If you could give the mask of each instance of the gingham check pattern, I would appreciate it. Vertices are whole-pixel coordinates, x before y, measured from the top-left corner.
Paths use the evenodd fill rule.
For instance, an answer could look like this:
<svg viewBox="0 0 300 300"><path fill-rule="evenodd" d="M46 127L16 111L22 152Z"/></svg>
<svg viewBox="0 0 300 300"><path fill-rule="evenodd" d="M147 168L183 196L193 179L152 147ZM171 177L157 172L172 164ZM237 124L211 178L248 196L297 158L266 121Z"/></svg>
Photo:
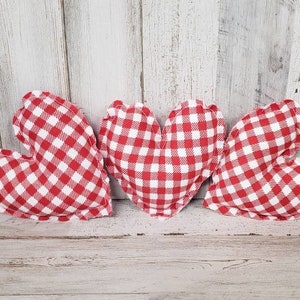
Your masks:
<svg viewBox="0 0 300 300"><path fill-rule="evenodd" d="M227 139L223 156L219 165L213 176L213 183L210 187L204 201L204 206L226 215L240 215L257 219L286 220L300 218L300 159L294 156L300 145L300 109L293 100L284 100L253 111L241 119L232 130Z"/></svg>
<svg viewBox="0 0 300 300"><path fill-rule="evenodd" d="M31 218L37 220L49 220L66 221L70 219L80 219L84 220L105 215L110 215L112 210L107 176L104 170L102 157L96 146L96 141L92 130L83 114L72 104L47 92L34 91L25 95L23 99L24 106L14 115L13 124L16 136L24 145L32 156L28 157L13 151L5 150L0 150L0 212L23 218Z"/></svg>
<svg viewBox="0 0 300 300"><path fill-rule="evenodd" d="M149 109L142 104L138 103L132 106L127 106L117 99L108 110L108 115L103 119L99 132L100 148L105 158L108 170L119 182L124 190L135 204L144 211L153 216L165 218L171 217L182 209L196 193L203 181L209 177L216 166L223 150L225 128L223 116L215 105L206 106L199 100L184 102L171 112L162 131L159 124Z"/></svg>

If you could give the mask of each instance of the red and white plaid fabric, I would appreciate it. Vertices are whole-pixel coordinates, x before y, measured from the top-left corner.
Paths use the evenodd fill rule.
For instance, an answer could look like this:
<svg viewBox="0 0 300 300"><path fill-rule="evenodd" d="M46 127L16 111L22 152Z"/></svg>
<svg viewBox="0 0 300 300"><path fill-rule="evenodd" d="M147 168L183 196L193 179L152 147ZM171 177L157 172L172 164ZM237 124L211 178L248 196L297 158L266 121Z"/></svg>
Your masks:
<svg viewBox="0 0 300 300"><path fill-rule="evenodd" d="M213 176L213 183L210 187L203 204L206 207L226 215L240 215L256 219L287 220L300 218L300 158L293 157L300 146L300 109L293 100L285 100L281 102L271 104L263 108L259 108L243 117L232 130L227 139L223 156L218 167Z"/></svg>
<svg viewBox="0 0 300 300"><path fill-rule="evenodd" d="M31 218L37 220L50 220L65 221L76 218L84 220L111 214L112 209L110 200L108 178L103 168L103 159L96 145L96 140L92 130L83 114L73 104L47 92L28 92L23 99L24 106L14 115L13 124L16 136L24 145L31 155L29 157L10 150L0 150L0 212L23 218Z"/></svg>
<svg viewBox="0 0 300 300"><path fill-rule="evenodd" d="M162 131L159 124L150 110L142 104L138 103L129 107L117 99L108 110L108 115L104 118L100 127L100 149L105 158L108 170L119 182L124 190L138 207L152 216L167 218L179 212L190 200L194 196L205 179L209 177L217 165L223 149L225 129L225 123L222 115L215 105L206 106L199 100L184 102L171 112Z"/></svg>

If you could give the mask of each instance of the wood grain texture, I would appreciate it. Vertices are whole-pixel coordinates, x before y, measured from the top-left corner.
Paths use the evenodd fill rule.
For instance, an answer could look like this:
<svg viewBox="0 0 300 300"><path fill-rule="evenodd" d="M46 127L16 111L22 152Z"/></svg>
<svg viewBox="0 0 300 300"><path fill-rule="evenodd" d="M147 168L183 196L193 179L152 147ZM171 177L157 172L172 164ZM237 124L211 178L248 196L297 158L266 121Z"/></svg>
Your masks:
<svg viewBox="0 0 300 300"><path fill-rule="evenodd" d="M95 0L84 1L76 0L65 0L64 5L66 32L70 78L71 95L72 101L79 105L85 113L96 131L98 131L100 118L104 116L110 103L116 99L121 99L128 103L133 103L138 101L142 102L142 93L140 79L142 67L141 31L140 26L140 2L134 0L130 1L106 0L99 1Z"/></svg>
<svg viewBox="0 0 300 300"><path fill-rule="evenodd" d="M130 300L134 299L141 300L149 300L149 294L145 293L136 293L134 294L130 293L126 294L122 293L102 293L102 294L90 292L84 292L86 293L78 294L71 293L67 294L52 294L44 295L38 294L32 295L33 294L21 295L10 295L0 296L0 300L57 300L80 300L84 297L85 300L99 300L97 299L106 300ZM190 298L184 298L188 300L194 298L188 297ZM177 297L172 299L178 299ZM153 292L153 297L155 294Z"/></svg>
<svg viewBox="0 0 300 300"><path fill-rule="evenodd" d="M123 295L130 295L135 299L145 298L152 299L188 299L210 298L225 299L249 299L257 297L264 299L300 299L299 247L300 237L283 237L279 240L273 237L242 237L220 236L216 237L193 235L194 236L132 237L97 239L73 239L69 240L57 239L26 239L22 240L8 239L0 240L1 255L0 262L0 275L1 289L0 294L4 296L13 294L32 295L57 295L74 294L83 296L88 291L105 298L113 295L118 299L123 299Z"/></svg>
<svg viewBox="0 0 300 300"><path fill-rule="evenodd" d="M72 299L81 300L84 296L84 299L89 300L99 300L97 299L106 300L152 300L172 300L176 299L176 300L180 299L187 300L194 300L199 298L199 293L181 292L183 293L159 293L154 292L150 293L100 293L102 294L96 293L68 294L34 295L29 295L31 294L25 295L13 296L9 295L1 296L0 294L0 300L35 300L67 300ZM225 298L213 296L215 297L212 299L223 299ZM201 294L202 298L199 299L203 299L203 293Z"/></svg>
<svg viewBox="0 0 300 300"><path fill-rule="evenodd" d="M184 100L198 98L210 103L214 100L215 91L217 60L218 7L219 9L218 1L192 1L178 0L156 1L143 1L143 48L144 82L144 96L145 102L154 112L161 124L163 124L169 113L176 105Z"/></svg>
<svg viewBox="0 0 300 300"><path fill-rule="evenodd" d="M55 0L29 0L25 1L19 0L0 0L0 10L1 14L0 23L1 40L0 47L0 108L0 132L3 147L20 150L20 147L14 136L11 123L12 117L14 113L21 105L21 97L29 90L49 90L63 97L69 97L68 82L65 47L62 7L61 1Z"/></svg>
<svg viewBox="0 0 300 300"><path fill-rule="evenodd" d="M289 75L287 85L286 98L292 99L296 101L300 104L300 1L298 0L295 3L295 14L293 28L292 32L293 32L292 44L291 55L289 70ZM296 156L300 158L300 151L298 151Z"/></svg>
<svg viewBox="0 0 300 300"><path fill-rule="evenodd" d="M230 129L240 117L254 108L288 96L299 101L300 65L300 0L213 0L209 1L183 0L111 0L25 0L0 0L0 136L5 147L19 149L12 134L11 121L12 114L21 104L21 95L31 89L47 89L71 100L84 110L95 131L109 104L118 97L129 103L144 101L157 116L161 124L177 103L190 98L203 98L207 103L216 102L224 114ZM175 217L163 222L146 215L127 200L114 200L114 217L65 223L42 223L0 215L0 299L123 299L258 299L299 299L300 220L286 222L260 221L239 217L226 217L201 207L201 201L197 198ZM122 199L126 195L113 185L113 197Z"/></svg>
<svg viewBox="0 0 300 300"><path fill-rule="evenodd" d="M279 237L284 236L300 236L300 220L296 221L279 222L271 221L262 221L254 220L242 217L227 217L201 207L201 201L197 200L193 200L187 207L176 216L166 221L160 221L151 217L140 210L128 200L113 200L114 217L95 219L85 222L81 221L75 222L59 223L37 222L30 220L24 220L2 215L0 215L0 238L7 238L11 237L18 238L29 237L33 238L48 237L70 238L83 237L108 237L113 236L117 237L130 235L135 236L139 235L146 236L176 236L196 234L216 236L221 235L241 235L245 236L260 235L266 236L270 235Z"/></svg>
<svg viewBox="0 0 300 300"><path fill-rule="evenodd" d="M224 0L220 2L218 56L216 101L226 117L229 129L246 113L255 107L259 107L271 102L282 100L286 95L292 43L292 30L294 22L295 2L290 0L280 1L257 0L253 1L243 0Z"/></svg>
<svg viewBox="0 0 300 300"><path fill-rule="evenodd" d="M298 0L295 5L295 13L294 22L292 30L292 43L291 56L289 70L289 74L288 81L287 85L286 98L295 99L300 105L300 1Z"/></svg>

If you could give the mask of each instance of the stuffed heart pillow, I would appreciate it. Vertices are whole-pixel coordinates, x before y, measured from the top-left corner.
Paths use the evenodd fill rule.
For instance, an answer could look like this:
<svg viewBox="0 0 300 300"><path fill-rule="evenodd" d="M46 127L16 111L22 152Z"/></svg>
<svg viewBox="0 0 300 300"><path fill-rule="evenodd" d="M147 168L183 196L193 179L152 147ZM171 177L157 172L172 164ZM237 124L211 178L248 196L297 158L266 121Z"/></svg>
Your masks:
<svg viewBox="0 0 300 300"><path fill-rule="evenodd" d="M225 129L224 120L222 115L215 105L205 106L201 100L184 102L171 112L162 131L159 124L150 110L142 104L138 103L129 107L118 100L109 107L107 116L103 119L100 129L100 149L105 158L108 170L119 182L124 190L138 207L152 216L167 218L172 216L182 209L196 193L201 185L211 174L218 162L223 149Z"/></svg>
<svg viewBox="0 0 300 300"><path fill-rule="evenodd" d="M47 92L34 91L25 95L23 99L23 107L14 115L13 124L16 136L24 145L32 156L26 156L10 150L0 150L0 211L14 216L39 220L52 220L65 221L76 218L84 220L105 215L110 215L112 210L107 176L104 170L102 157L97 148L94 134L85 117L73 104Z"/></svg>
<svg viewBox="0 0 300 300"><path fill-rule="evenodd" d="M204 201L204 206L227 215L240 215L257 219L267 219L284 220L300 218L300 158L293 157L300 146L300 109L293 100L285 100L278 103L273 103L263 108L258 109L248 114L239 121L228 136L223 156L219 165L213 176L213 183L210 187Z"/></svg>

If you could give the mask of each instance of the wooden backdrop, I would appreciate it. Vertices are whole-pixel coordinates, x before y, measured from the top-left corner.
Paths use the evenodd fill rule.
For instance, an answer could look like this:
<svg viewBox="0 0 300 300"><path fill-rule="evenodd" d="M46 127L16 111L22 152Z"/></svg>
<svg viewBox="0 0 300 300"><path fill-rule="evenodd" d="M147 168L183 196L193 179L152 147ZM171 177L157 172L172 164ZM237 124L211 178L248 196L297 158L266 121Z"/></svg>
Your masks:
<svg viewBox="0 0 300 300"><path fill-rule="evenodd" d="M1 147L23 151L13 135L11 121L13 114L21 105L21 95L32 89L49 90L75 103L84 110L95 131L109 104L116 99L123 99L126 103L144 102L153 110L162 124L168 113L177 103L190 98L201 98L208 103L216 102L227 119L228 131L241 116L255 107L286 98L300 99L300 0L0 0L0 127ZM49 299L70 299L80 294L87 299L98 299L99 295L108 299L151 299L178 299L200 299L204 294L210 299L250 299L250 295L270 299L299 299L300 222L261 222L240 218L224 217L205 209L196 200L172 220L161 223L139 211L128 200L114 202L115 217L93 220L87 223L47 224L0 216L0 298L27 299L38 299L47 293ZM114 186L114 198L123 198L124 194Z"/></svg>
<svg viewBox="0 0 300 300"><path fill-rule="evenodd" d="M162 124L170 111L176 104L187 99L199 98L208 103L217 103L226 118L229 130L241 116L253 108L288 97L300 100L300 10L299 1L285 0L109 0L0 0L0 135L2 147L22 150L14 137L11 124L12 115L21 105L21 96L29 90L38 89L51 91L81 106L96 132L101 117L105 115L108 106L114 99L121 99L128 103L144 102L152 109ZM113 196L117 198L125 197L121 190L114 187Z"/></svg>

